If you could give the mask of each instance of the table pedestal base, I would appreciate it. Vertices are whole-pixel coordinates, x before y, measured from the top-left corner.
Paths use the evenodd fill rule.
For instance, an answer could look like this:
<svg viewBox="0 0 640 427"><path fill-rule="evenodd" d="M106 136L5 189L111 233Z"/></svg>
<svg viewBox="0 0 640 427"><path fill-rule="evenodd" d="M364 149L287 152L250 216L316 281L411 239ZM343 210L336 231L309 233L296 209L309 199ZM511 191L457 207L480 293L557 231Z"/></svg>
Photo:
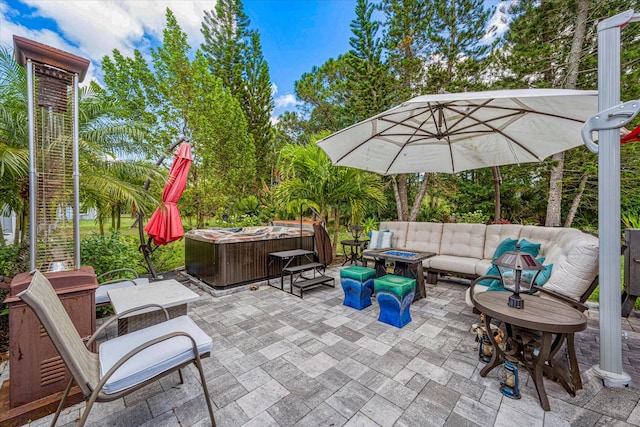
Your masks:
<svg viewBox="0 0 640 427"><path fill-rule="evenodd" d="M480 376L484 377L495 368L503 364L506 356L512 356L518 359L526 369L533 381L538 395L541 406L545 411L549 411L550 407L544 384L543 376L560 383L571 396L575 396L575 392L582 388L582 384L577 359L575 354L574 337L573 333L554 334L549 332L540 332L536 336L535 332L527 330L530 340L524 343L519 331L506 323L507 337L505 349L501 348L491 333L487 334L494 348L492 358L480 372ZM554 357L566 341L569 359L569 367L568 378L553 363ZM485 312L484 319L486 330L490 330L491 318Z"/></svg>

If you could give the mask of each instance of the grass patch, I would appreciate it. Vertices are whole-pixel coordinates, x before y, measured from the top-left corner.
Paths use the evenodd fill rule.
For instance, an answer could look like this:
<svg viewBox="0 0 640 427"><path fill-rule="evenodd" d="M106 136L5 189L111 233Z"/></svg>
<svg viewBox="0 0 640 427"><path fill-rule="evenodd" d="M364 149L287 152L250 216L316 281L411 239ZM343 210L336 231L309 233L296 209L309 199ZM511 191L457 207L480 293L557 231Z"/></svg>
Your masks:
<svg viewBox="0 0 640 427"><path fill-rule="evenodd" d="M620 256L620 261L621 281L620 285L621 293L624 289L624 256ZM593 302L599 302L599 286L596 288L588 299L588 301ZM640 297L635 301L634 308L636 310L640 310Z"/></svg>

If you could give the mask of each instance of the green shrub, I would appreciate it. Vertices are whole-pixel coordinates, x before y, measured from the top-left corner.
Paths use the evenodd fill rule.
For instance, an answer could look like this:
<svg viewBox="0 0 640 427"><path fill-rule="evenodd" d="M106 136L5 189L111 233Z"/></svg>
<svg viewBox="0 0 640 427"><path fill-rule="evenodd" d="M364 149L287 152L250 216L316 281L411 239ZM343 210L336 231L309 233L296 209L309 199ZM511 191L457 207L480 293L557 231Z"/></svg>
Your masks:
<svg viewBox="0 0 640 427"><path fill-rule="evenodd" d="M367 217L362 221L363 232L366 236L370 231L374 230L378 230L379 224L378 220L376 218L372 217Z"/></svg>
<svg viewBox="0 0 640 427"><path fill-rule="evenodd" d="M486 224L489 222L489 216L485 214L480 210L477 210L473 212L463 213L454 213L451 215L455 218L455 222L463 223Z"/></svg>
<svg viewBox="0 0 640 427"><path fill-rule="evenodd" d="M0 275L10 276L12 270L21 245L7 245L5 246L0 246Z"/></svg>
<svg viewBox="0 0 640 427"><path fill-rule="evenodd" d="M151 256L152 264L157 273L170 271L182 266L185 264L185 250L184 241L179 241L175 242L172 242L165 246L156 247Z"/></svg>
<svg viewBox="0 0 640 427"><path fill-rule="evenodd" d="M110 270L128 267L134 269L140 273L146 272L143 254L138 250L139 242L130 237L122 236L118 231L112 231L108 234L102 235L94 233L82 239L80 244L82 265L92 265L97 275L99 275Z"/></svg>

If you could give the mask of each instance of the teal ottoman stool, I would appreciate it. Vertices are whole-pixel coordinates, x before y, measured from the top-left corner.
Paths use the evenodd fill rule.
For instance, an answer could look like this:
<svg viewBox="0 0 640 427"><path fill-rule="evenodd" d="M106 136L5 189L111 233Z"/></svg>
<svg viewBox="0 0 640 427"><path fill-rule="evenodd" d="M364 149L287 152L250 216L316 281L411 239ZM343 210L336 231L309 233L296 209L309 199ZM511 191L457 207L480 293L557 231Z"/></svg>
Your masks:
<svg viewBox="0 0 640 427"><path fill-rule="evenodd" d="M357 266L351 266L340 270L340 279L342 287L344 291L344 305L361 310L371 305L371 296L373 292L374 284L374 279L376 275L375 269Z"/></svg>
<svg viewBox="0 0 640 427"><path fill-rule="evenodd" d="M416 280L414 279L392 275L386 275L374 280L374 289L380 310L380 312L378 320L396 327L400 328L411 321L410 310L410 306L413 300L415 293Z"/></svg>

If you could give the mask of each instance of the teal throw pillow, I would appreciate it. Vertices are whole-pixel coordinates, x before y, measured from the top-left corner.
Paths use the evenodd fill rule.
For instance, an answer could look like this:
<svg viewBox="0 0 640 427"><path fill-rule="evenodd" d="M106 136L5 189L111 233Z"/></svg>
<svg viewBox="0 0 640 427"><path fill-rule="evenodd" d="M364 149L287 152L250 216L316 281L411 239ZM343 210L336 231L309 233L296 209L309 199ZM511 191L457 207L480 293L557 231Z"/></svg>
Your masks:
<svg viewBox="0 0 640 427"><path fill-rule="evenodd" d="M502 285L502 282L498 280L495 280L487 289L487 291L493 291L512 292L508 290Z"/></svg>
<svg viewBox="0 0 640 427"><path fill-rule="evenodd" d="M521 239L519 243L520 245L520 251L528 253L535 257L538 255L541 245L542 244L530 242L525 239Z"/></svg>
<svg viewBox="0 0 640 427"><path fill-rule="evenodd" d="M497 247L492 258L494 261L506 252L511 251L515 251L518 239L507 238L501 242ZM497 270L496 273L497 275Z"/></svg>
<svg viewBox="0 0 640 427"><path fill-rule="evenodd" d="M501 282L497 279L484 279L477 282L477 285L486 286L487 286L491 287L494 283L495 282ZM485 275L499 276L499 274L498 267L492 264L488 270L486 271Z"/></svg>
<svg viewBox="0 0 640 427"><path fill-rule="evenodd" d="M542 265L546 268L540 271L534 282L535 285L539 286L543 286L547 282L550 277L553 267L553 263L548 265ZM524 274L529 276L529 278L534 274L531 272L525 272ZM544 258L539 258L537 259L541 264L544 262Z"/></svg>

